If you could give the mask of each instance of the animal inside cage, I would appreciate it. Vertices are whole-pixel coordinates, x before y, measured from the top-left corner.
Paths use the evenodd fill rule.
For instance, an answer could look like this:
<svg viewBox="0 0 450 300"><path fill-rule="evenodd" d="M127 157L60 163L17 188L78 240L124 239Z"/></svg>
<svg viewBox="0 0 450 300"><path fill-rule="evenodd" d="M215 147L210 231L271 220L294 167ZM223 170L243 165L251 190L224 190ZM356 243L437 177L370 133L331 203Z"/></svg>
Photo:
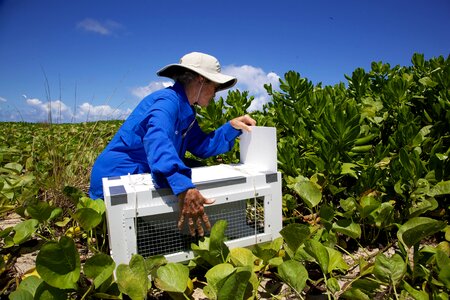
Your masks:
<svg viewBox="0 0 450 300"><path fill-rule="evenodd" d="M278 236L281 229L281 175L276 169L276 157L274 170L273 156L276 151L276 139L274 135L274 128L255 127L251 134L241 136L241 163L234 165L221 165L192 168L192 181L205 197L215 199L214 204L204 206L212 225L219 220L226 220L228 225L225 234L228 247L244 247L272 240ZM111 255L117 264L128 263L133 254L139 254L145 257L163 255L171 262L185 261L193 258L190 244L198 242L198 238L189 236L187 228L179 232L177 225L179 213L178 200L169 189L155 189L150 174L135 174L103 179L103 187L107 212L107 220ZM261 157L259 162L269 162L270 166L263 163L252 163L244 155L251 155L251 146L262 139L258 134L268 141L265 146L271 156L269 160L261 158L269 153L254 155Z"/></svg>

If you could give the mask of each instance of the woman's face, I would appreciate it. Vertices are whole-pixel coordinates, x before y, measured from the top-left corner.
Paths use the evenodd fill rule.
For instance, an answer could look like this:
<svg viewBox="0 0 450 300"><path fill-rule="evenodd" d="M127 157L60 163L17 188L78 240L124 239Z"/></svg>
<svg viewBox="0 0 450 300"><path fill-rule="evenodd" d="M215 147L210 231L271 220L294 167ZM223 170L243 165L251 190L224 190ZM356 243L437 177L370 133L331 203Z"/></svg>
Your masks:
<svg viewBox="0 0 450 300"><path fill-rule="evenodd" d="M197 104L201 106L201 107L205 107L209 105L210 101L214 98L218 88L219 88L219 85L205 78L200 78L201 81L199 85L199 94L197 102Z"/></svg>

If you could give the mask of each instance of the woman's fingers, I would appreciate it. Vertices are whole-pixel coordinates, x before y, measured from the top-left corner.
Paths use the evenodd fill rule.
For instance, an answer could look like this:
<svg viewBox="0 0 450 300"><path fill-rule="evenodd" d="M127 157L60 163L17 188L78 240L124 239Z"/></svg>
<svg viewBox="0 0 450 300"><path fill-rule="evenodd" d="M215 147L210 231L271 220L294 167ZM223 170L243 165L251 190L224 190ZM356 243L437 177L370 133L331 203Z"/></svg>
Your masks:
<svg viewBox="0 0 450 300"><path fill-rule="evenodd" d="M244 130L248 132L252 131L251 130L251 126L255 126L256 125L256 121L248 115L245 115L232 119L230 122L233 128L240 130Z"/></svg>
<svg viewBox="0 0 450 300"><path fill-rule="evenodd" d="M179 195L180 203L179 201L180 209L180 213L177 225L178 225L179 230L182 230L184 224L187 219L189 229L189 233L194 237L196 229L199 236L204 236L204 229L202 223L202 221L205 226L206 230L210 231L211 227L207 214L204 211L204 204L211 204L216 201L213 199L208 199L202 196L200 192L196 189L191 189L186 192Z"/></svg>

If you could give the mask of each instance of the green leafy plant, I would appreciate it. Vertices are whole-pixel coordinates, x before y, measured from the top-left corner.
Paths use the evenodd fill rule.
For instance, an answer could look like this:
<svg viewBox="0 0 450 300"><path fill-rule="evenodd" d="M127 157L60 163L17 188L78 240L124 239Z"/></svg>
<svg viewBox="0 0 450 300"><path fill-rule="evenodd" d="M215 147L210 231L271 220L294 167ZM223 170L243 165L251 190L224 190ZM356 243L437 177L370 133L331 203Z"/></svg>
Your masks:
<svg viewBox="0 0 450 300"><path fill-rule="evenodd" d="M227 248L225 232L226 221L216 222L210 235L191 247L197 256L187 264L168 263L163 257L145 258L135 254L128 264L116 266L108 254L104 203L86 197L89 171L93 161L121 125L120 121L67 124L2 123L0 141L0 216L4 217L14 212L22 218L19 223L0 229L0 277L1 293L13 299L67 298L140 299L154 295L182 299L191 298L194 285L212 299L257 299L261 291L276 299L286 296L305 298L315 293L326 294L328 298L359 299L384 298L447 299L449 294L450 244L449 214L450 176L450 57L438 57L425 60L424 55L414 54L408 67L394 66L381 62L373 62L369 71L359 68L346 77L348 84L341 83L331 86L315 85L295 71L288 71L280 80L279 87L264 86L271 99L260 111L250 111L253 98L248 92L233 91L197 111L200 127L208 132L237 116L250 113L261 126L277 127L278 167L282 174L284 227L275 241L250 248ZM15 273L14 263L28 244L43 243L36 264L36 274L23 278ZM206 164L239 162L238 142L230 153L206 160Z"/></svg>

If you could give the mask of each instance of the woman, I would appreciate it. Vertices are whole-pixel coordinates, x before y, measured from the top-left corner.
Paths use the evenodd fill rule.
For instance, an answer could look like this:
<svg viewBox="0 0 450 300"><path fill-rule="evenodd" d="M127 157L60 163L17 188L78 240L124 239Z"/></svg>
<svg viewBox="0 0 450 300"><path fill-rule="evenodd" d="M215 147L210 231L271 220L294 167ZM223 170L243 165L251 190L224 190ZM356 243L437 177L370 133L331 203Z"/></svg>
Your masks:
<svg viewBox="0 0 450 300"><path fill-rule="evenodd" d="M221 73L220 65L217 59L204 53L193 52L183 56L178 64L171 64L158 71L158 75L174 79L175 84L171 87L157 91L144 98L130 115L94 164L91 176L90 197L94 199L103 198L102 178L129 174L150 173L157 188L170 187L180 202L180 218L177 225L181 230L186 218L191 235L195 235L195 227L199 236L204 234L202 221L208 231L211 227L207 216L204 212L203 204L212 204L214 200L204 198L191 181L191 169L184 164L183 160L186 150L200 158L205 158L227 152L233 147L235 139L241 134L241 130L250 131L256 122L248 115L235 118L209 134L203 133L196 120L194 104L206 107L218 91L230 88L236 84L237 78Z"/></svg>

